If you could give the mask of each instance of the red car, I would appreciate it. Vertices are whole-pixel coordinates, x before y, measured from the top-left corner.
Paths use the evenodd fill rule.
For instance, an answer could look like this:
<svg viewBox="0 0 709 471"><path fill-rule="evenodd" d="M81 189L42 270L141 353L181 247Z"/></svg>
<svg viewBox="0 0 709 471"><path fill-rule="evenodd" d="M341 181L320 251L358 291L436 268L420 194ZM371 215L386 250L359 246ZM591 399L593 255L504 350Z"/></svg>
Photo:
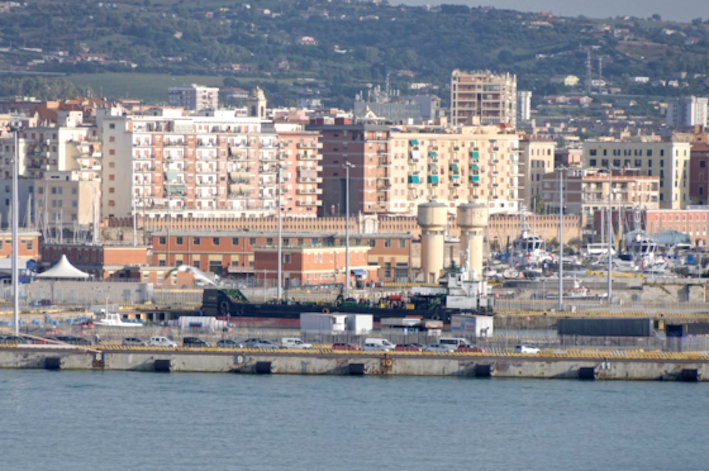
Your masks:
<svg viewBox="0 0 709 471"><path fill-rule="evenodd" d="M400 344L396 345L395 350L398 351L421 352L423 351L423 346L419 344L414 343L410 343L408 344Z"/></svg>
<svg viewBox="0 0 709 471"><path fill-rule="evenodd" d="M459 352L469 352L486 353L486 350L480 347L475 347L468 345L460 345L457 350Z"/></svg>
<svg viewBox="0 0 709 471"><path fill-rule="evenodd" d="M331 346L333 350L342 350L359 351L360 347L347 343L335 343Z"/></svg>

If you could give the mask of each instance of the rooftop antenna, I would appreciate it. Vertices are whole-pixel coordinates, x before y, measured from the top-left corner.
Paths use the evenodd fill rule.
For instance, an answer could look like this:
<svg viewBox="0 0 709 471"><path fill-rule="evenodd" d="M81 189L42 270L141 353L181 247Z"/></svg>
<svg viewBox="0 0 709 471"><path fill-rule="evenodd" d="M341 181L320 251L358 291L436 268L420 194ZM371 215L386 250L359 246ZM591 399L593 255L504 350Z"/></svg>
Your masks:
<svg viewBox="0 0 709 471"><path fill-rule="evenodd" d="M598 72L599 76L598 91L599 96L602 92L602 82L603 78L602 73L602 59L600 56L598 59Z"/></svg>
<svg viewBox="0 0 709 471"><path fill-rule="evenodd" d="M591 95L592 74L591 55L591 51L588 47L586 51L587 52L586 71L586 91L587 95Z"/></svg>

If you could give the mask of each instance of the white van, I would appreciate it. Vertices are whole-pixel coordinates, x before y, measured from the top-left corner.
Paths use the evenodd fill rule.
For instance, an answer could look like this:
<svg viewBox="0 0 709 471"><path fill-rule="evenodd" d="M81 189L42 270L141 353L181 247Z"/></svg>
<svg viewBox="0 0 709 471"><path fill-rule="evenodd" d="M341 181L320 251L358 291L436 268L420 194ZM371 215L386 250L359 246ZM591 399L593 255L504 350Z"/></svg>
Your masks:
<svg viewBox="0 0 709 471"><path fill-rule="evenodd" d="M312 349L313 345L308 343L304 343L300 338L281 338L281 347L291 349Z"/></svg>
<svg viewBox="0 0 709 471"><path fill-rule="evenodd" d="M158 336L154 336L156 337L151 337L148 343L149 346L163 347L176 348L178 347L177 343L173 341L166 337Z"/></svg>
<svg viewBox="0 0 709 471"><path fill-rule="evenodd" d="M462 346L470 346L469 342L463 338L439 338L439 344L444 345L450 346L455 350Z"/></svg>
<svg viewBox="0 0 709 471"><path fill-rule="evenodd" d="M396 345L392 343L386 339L380 338L366 338L363 345L362 350L367 351L391 351L395 349Z"/></svg>

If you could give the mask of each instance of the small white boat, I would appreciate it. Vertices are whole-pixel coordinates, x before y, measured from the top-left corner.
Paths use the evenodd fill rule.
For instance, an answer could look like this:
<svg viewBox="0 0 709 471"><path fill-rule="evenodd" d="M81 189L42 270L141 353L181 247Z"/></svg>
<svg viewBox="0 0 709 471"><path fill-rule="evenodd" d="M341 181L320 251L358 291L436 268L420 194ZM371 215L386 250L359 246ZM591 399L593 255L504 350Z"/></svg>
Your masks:
<svg viewBox="0 0 709 471"><path fill-rule="evenodd" d="M141 323L133 322L124 322L119 314L115 313L106 313L103 318L99 319L94 322L95 326L104 327L121 327L136 328L145 326Z"/></svg>

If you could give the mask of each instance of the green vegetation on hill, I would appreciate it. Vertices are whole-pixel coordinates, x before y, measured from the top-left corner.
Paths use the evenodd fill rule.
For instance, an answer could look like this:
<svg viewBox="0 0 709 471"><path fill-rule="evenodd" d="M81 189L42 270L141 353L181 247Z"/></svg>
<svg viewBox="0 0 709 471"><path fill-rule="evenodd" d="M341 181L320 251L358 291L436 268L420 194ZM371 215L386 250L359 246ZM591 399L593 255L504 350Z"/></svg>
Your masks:
<svg viewBox="0 0 709 471"><path fill-rule="evenodd" d="M602 57L604 76L628 93L674 94L680 90L631 84L627 79L636 75L668 80L674 72L685 71L691 75L684 93L707 93L706 79L693 74L709 74L709 28L700 21L682 25L637 19L605 21L621 33L615 35L593 28L602 22L583 18L552 19L513 11L443 5L437 12L421 8L336 0L260 0L256 2L232 1L134 0L110 3L39 0L0 16L0 44L12 50L1 54L6 69L39 57L37 53L16 48L41 48L44 54L66 50L65 61L51 61L35 66L31 70L67 73L75 84L91 86L98 94L123 97L127 94L152 101L163 101L167 94L156 92L178 82L223 83L224 78L235 77L230 83L247 87L258 81L277 105L299 97L325 97L332 106L348 106L356 93L370 83L383 83L390 73L392 85L405 90L411 81L432 83L440 87L437 93L445 100L452 69L486 69L517 73L520 89L532 89L537 96L565 91L547 81L553 74L585 75L586 53L580 48L594 46L593 58ZM106 55L106 63L68 61L87 51ZM317 39L318 45L298 45L295 39L305 35ZM173 74L175 79L156 78L155 74ZM401 70L413 72L413 77L397 74ZM314 82L295 82L300 78L311 78ZM124 79L128 73L136 76L136 80ZM87 74L101 74L94 79Z"/></svg>

